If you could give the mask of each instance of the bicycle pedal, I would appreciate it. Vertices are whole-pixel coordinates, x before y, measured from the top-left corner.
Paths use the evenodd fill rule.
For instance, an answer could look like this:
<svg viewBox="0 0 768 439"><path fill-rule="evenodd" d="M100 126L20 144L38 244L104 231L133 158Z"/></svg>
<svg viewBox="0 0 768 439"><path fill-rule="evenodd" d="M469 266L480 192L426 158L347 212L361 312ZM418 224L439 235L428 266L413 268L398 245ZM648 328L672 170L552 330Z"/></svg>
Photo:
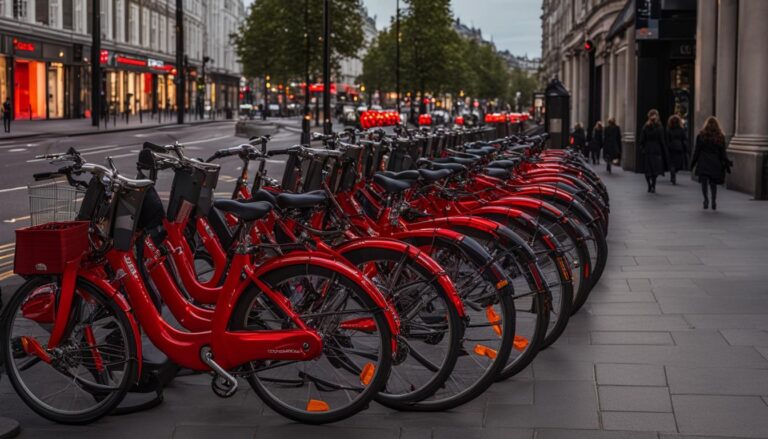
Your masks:
<svg viewBox="0 0 768 439"><path fill-rule="evenodd" d="M225 370L219 364L214 361L212 352L210 347L206 346L202 348L200 353L202 361L211 368L213 372L212 387L213 392L219 397L226 398L233 396L236 392L238 388L238 383L236 378Z"/></svg>

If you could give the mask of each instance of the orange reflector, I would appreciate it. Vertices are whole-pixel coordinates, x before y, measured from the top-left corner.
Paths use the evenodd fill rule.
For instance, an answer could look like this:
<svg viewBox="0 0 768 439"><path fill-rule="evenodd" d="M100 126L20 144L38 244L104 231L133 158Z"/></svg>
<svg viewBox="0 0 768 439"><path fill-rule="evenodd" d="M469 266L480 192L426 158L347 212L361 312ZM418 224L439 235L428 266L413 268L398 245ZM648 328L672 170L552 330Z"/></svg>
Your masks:
<svg viewBox="0 0 768 439"><path fill-rule="evenodd" d="M513 346L516 350L521 351L525 350L526 348L529 344L529 340L525 337L516 335L514 338Z"/></svg>
<svg viewBox="0 0 768 439"><path fill-rule="evenodd" d="M479 344L477 344L474 349L474 350L476 354L481 356L485 356L491 359L495 359L497 355L497 351L493 349L483 345Z"/></svg>
<svg viewBox="0 0 768 439"><path fill-rule="evenodd" d="M369 362L363 368L360 374L360 380L363 385L368 385L372 380L375 373L375 366Z"/></svg>
<svg viewBox="0 0 768 439"><path fill-rule="evenodd" d="M487 320L491 323L494 330L498 336L502 336L502 328L500 323L501 321L500 317L494 310L492 305L489 305L486 309L486 314Z"/></svg>
<svg viewBox="0 0 768 439"><path fill-rule="evenodd" d="M321 400L309 399L306 410L310 412L325 412L329 410L329 407L327 403Z"/></svg>
<svg viewBox="0 0 768 439"><path fill-rule="evenodd" d="M497 283L496 286L497 290L499 290L505 287L510 283L505 279Z"/></svg>

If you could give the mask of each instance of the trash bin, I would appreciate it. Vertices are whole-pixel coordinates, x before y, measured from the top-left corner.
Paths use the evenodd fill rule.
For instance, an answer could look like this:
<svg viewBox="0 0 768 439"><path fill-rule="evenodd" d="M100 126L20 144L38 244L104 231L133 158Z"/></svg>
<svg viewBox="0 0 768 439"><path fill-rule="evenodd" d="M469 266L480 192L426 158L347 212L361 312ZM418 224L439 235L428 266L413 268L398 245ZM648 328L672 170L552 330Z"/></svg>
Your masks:
<svg viewBox="0 0 768 439"><path fill-rule="evenodd" d="M545 130L549 135L549 141L550 147L561 149L567 147L569 134L570 120L570 94L563 84L556 77L547 86L545 92Z"/></svg>
<svg viewBox="0 0 768 439"><path fill-rule="evenodd" d="M228 107L227 107L225 111L225 115L226 119L233 119L233 112L232 108Z"/></svg>

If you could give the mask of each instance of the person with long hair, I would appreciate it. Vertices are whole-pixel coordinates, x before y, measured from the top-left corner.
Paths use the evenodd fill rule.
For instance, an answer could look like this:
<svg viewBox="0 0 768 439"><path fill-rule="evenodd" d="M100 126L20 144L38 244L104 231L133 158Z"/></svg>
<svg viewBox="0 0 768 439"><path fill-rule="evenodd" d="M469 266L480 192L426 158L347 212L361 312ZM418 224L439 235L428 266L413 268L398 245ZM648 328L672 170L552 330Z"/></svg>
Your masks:
<svg viewBox="0 0 768 439"><path fill-rule="evenodd" d="M701 184L703 198L703 208L708 209L710 200L708 190L711 195L711 204L712 210L716 210L717 185L723 184L725 179L725 173L730 171L730 162L727 157L726 150L725 137L718 120L714 117L709 117L696 137L696 143L691 165L695 169L694 175L698 177Z"/></svg>
<svg viewBox="0 0 768 439"><path fill-rule="evenodd" d="M667 121L666 141L669 155L669 168L671 176L670 180L673 185L676 184L676 173L680 170L684 168L685 159L688 152L688 139L687 130L683 127L682 120L678 115L672 115Z"/></svg>
<svg viewBox="0 0 768 439"><path fill-rule="evenodd" d="M666 168L667 157L667 153L664 129L661 123L659 114L656 108L648 111L647 120L640 133L638 144L644 166L647 185L649 193L655 193L657 177L663 176Z"/></svg>
<svg viewBox="0 0 768 439"><path fill-rule="evenodd" d="M581 153L588 159L588 153L586 150L586 134L584 129L581 123L577 122L574 126L574 130L572 134L572 139L571 143L572 147Z"/></svg>
<svg viewBox="0 0 768 439"><path fill-rule="evenodd" d="M612 172L611 166L613 160L620 159L622 145L620 128L616 123L616 119L612 117L608 119L608 123L604 130L603 154L606 162L606 169L608 173Z"/></svg>
<svg viewBox="0 0 768 439"><path fill-rule="evenodd" d="M595 125L592 130L591 137L589 142L589 146L590 156L592 164L599 165L600 159L600 152L603 147L603 126L601 121L597 121Z"/></svg>

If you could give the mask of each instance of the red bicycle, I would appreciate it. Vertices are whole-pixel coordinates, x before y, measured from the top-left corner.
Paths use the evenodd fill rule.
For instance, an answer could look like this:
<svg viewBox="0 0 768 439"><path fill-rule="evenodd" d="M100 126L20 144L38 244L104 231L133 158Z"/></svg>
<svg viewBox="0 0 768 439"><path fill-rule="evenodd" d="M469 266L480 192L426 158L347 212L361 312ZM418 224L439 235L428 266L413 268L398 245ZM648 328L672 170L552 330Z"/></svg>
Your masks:
<svg viewBox="0 0 768 439"><path fill-rule="evenodd" d="M73 163L55 172L35 175L38 180L65 176L72 184L87 188L76 223L53 223L19 231L15 271L27 278L3 311L0 341L5 368L17 394L38 414L60 423L89 423L111 412L140 375L142 360L139 327L166 356L185 368L213 373L212 390L220 397L232 396L238 388L237 376L246 378L256 393L275 411L300 422L319 423L338 421L364 409L387 381L391 365L393 340L399 330L387 302L370 281L348 265L316 253L296 252L253 266L253 248L247 244L247 232L235 247L224 283L224 293L219 296L208 328L186 333L175 328L162 317L143 282L132 251L144 199L154 182L123 177L115 168L86 163L74 149L52 159ZM229 211L247 224L270 213L269 203L255 203ZM87 184L74 178L85 173L92 176ZM353 323L367 321L365 331Z"/></svg>

